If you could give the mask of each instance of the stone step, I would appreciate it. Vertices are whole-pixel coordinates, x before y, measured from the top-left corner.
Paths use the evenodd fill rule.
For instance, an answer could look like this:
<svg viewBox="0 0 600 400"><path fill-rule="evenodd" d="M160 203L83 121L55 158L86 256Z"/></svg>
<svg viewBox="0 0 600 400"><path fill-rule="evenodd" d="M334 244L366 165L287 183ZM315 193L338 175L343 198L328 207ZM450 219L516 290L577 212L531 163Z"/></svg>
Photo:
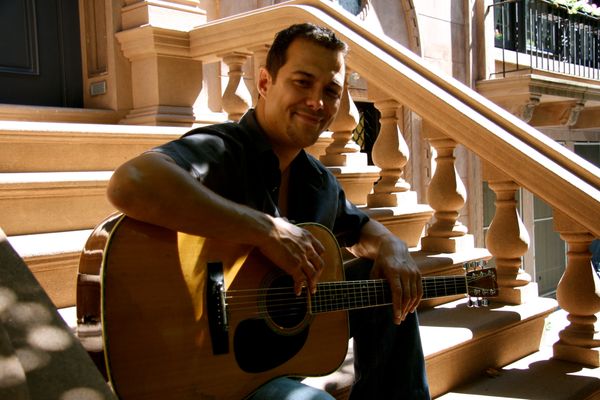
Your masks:
<svg viewBox="0 0 600 400"><path fill-rule="evenodd" d="M56 232L40 234L9 236L8 241L17 253L25 262L57 308L76 306L76 285L80 254L92 230L79 230L77 231Z"/></svg>
<svg viewBox="0 0 600 400"><path fill-rule="evenodd" d="M82 172L40 172L18 173L0 173L0 227L10 236L86 229L90 229L114 210L106 198L106 185L113 171L86 171Z"/></svg>
<svg viewBox="0 0 600 400"><path fill-rule="evenodd" d="M327 167L339 181L344 190L348 200L357 205L363 205L367 203L367 196L372 189L374 184L379 178L380 168L373 166L366 165L359 167Z"/></svg>
<svg viewBox="0 0 600 400"><path fill-rule="evenodd" d="M471 381L489 369L500 368L539 350L544 329L545 318L557 309L557 302L551 299L537 297L521 305L508 305L491 302L488 307L473 308L467 306L467 301L463 299L440 305L432 309L423 311L420 315L420 320L431 393L433 397L439 396L456 387Z"/></svg>
<svg viewBox="0 0 600 400"><path fill-rule="evenodd" d="M555 358L553 352L553 345L560 340L560 331L569 325L568 314L565 310L559 309L551 314L546 318L542 340L539 350L501 368L491 368L483 372L477 377L441 396L438 400L483 400L498 399L513 400L526 399L581 400L595 400L600 399L600 376L597 368L589 367Z"/></svg>
<svg viewBox="0 0 600 400"><path fill-rule="evenodd" d="M396 207L385 207L371 208L363 206L359 208L372 218L383 224L394 234L406 242L408 246L416 248L420 245L420 240L424 233L426 224L430 221L434 211L429 205L417 203L416 196L412 196L400 206Z"/></svg>
<svg viewBox="0 0 600 400"><path fill-rule="evenodd" d="M0 171L5 172L89 171L103 171L112 170L127 160L153 147L179 137L191 128L97 124L45 122L0 121Z"/></svg>
<svg viewBox="0 0 600 400"><path fill-rule="evenodd" d="M426 367L432 398L438 398L456 387L471 381L488 371L500 368L535 352L540 348L546 317L558 308L556 301L551 299L537 298L526 304L515 306L491 303L488 308L470 308L467 304L467 300L463 298L431 309L419 311L423 348L426 360ZM304 379L307 384L330 391L338 400L347 400L354 373L352 348L342 366L333 374L322 377Z"/></svg>

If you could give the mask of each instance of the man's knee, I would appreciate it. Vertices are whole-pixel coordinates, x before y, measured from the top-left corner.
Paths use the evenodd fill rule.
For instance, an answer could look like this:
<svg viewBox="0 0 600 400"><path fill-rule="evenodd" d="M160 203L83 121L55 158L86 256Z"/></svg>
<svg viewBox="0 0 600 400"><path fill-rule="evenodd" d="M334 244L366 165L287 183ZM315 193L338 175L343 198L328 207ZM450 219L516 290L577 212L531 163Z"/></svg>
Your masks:
<svg viewBox="0 0 600 400"><path fill-rule="evenodd" d="M249 400L271 400L275 399L282 400L335 400L335 398L328 394L328 393L305 384L296 379L283 377L284 378L278 378L262 386Z"/></svg>

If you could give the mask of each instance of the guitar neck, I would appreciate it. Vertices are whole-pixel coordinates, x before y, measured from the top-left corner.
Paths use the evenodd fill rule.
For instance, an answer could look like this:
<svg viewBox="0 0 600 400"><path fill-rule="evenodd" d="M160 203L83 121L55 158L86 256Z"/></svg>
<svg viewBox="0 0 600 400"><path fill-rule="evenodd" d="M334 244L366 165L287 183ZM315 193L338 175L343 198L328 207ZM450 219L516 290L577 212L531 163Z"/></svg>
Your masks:
<svg viewBox="0 0 600 400"><path fill-rule="evenodd" d="M319 283L317 291L311 300L311 309L313 313L318 313L365 308L387 305L392 303L391 291L387 281L380 279L373 280L342 281ZM467 293L467 280L465 276L435 276L422 278L423 292L423 299L427 299Z"/></svg>

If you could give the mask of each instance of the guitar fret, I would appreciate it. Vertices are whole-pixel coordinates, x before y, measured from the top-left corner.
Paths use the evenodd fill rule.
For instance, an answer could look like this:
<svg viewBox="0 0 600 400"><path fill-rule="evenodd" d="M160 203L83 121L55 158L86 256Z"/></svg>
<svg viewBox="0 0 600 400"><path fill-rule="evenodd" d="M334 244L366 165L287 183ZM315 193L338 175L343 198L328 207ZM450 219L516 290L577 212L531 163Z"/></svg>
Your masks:
<svg viewBox="0 0 600 400"><path fill-rule="evenodd" d="M312 298L311 309L312 313L321 313L335 311L356 309L375 306L387 305L392 303L392 296L389 286L385 280L381 279L376 280L354 281L339 281L323 283L319 283L317 292ZM422 298L427 299L446 296L469 293L469 282L466 276L456 275L458 276L438 276L422 277L424 294Z"/></svg>
<svg viewBox="0 0 600 400"><path fill-rule="evenodd" d="M444 293L448 293L448 287L446 286L446 282L447 280L445 279L443 280L444 284ZM456 291L456 281L454 284L454 288Z"/></svg>
<svg viewBox="0 0 600 400"><path fill-rule="evenodd" d="M467 286L466 278L461 276L435 276L431 277L425 277L423 282L424 292L424 299L467 293Z"/></svg>

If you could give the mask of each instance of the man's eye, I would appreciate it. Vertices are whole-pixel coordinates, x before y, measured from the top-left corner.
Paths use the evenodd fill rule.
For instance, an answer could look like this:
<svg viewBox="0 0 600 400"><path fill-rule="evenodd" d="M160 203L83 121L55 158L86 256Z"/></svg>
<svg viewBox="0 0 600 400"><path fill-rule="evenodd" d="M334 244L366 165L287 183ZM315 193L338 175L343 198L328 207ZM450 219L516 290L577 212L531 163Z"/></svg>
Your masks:
<svg viewBox="0 0 600 400"><path fill-rule="evenodd" d="M302 87L309 87L311 83L310 82L310 81L303 79L297 79L299 80L295 80L295 84Z"/></svg>
<svg viewBox="0 0 600 400"><path fill-rule="evenodd" d="M342 93L337 90L333 89L330 89L326 90L327 95L333 98L337 99L341 98L342 94Z"/></svg>

